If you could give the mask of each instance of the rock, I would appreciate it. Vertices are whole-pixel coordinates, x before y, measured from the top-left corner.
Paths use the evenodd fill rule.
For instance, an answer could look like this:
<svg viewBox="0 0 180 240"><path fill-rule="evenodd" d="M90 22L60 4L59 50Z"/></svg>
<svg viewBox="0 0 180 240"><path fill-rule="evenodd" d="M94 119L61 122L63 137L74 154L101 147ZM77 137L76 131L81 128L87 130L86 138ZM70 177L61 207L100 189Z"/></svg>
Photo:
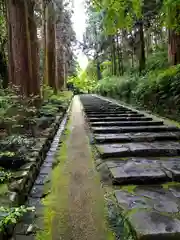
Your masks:
<svg viewBox="0 0 180 240"><path fill-rule="evenodd" d="M146 156L177 156L180 152L180 143L178 142L172 142L168 141L164 142L160 142L156 141L151 143L146 142L138 143L133 143L113 144L105 144L99 145L97 144L96 146L102 158L111 157L130 157L137 156L141 157Z"/></svg>
<svg viewBox="0 0 180 240"><path fill-rule="evenodd" d="M109 168L112 178L114 184L134 184L141 183L146 184L162 182L163 181L168 180L168 178L164 171L161 168L160 164L156 161L148 161L150 162L144 161L137 161L127 160L129 161L124 160L115 165L113 161L114 166L112 167L111 168L112 164L110 161L110 168Z"/></svg>
<svg viewBox="0 0 180 240"><path fill-rule="evenodd" d="M180 130L176 127L162 126L136 126L129 127L131 126L123 127L119 127L115 126L113 127L91 127L92 131L95 133L122 133L139 132L156 132L173 131L177 132Z"/></svg>
<svg viewBox="0 0 180 240"><path fill-rule="evenodd" d="M122 214L127 219L136 235L138 240L160 240L158 239L167 240L174 240L180 238L180 222L179 218L180 198L180 187L176 188L176 184L173 186L171 183L171 191L162 187L161 185L157 186L138 186L132 191L128 191L128 187L124 190L116 190L115 194L119 207L123 210ZM173 193L175 190L176 194Z"/></svg>

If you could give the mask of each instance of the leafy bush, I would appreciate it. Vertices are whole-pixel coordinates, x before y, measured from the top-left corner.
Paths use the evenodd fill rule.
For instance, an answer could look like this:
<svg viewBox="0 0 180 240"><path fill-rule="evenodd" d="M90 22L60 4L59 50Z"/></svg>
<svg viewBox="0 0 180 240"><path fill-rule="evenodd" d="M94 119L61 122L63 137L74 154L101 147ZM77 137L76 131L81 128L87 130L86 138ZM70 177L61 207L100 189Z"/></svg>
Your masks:
<svg viewBox="0 0 180 240"><path fill-rule="evenodd" d="M169 67L168 61L167 50L168 49L164 48L162 49L155 49L157 50L152 53L152 54L147 57L147 61L146 66L147 71L151 71L155 70L164 69L168 67Z"/></svg>
<svg viewBox="0 0 180 240"><path fill-rule="evenodd" d="M72 93L67 91L63 92L59 92L55 95L54 92L50 87L44 87L44 98L42 102L37 104L37 99L34 95L29 98L25 97L18 94L18 88L8 89L6 90L0 89L0 126L8 135L12 135L18 133L29 134L33 136L36 130L37 123L37 119L38 115L43 116L55 117L59 111L63 111L66 109L70 99L71 99ZM4 139L4 134L1 134L0 137Z"/></svg>
<svg viewBox="0 0 180 240"><path fill-rule="evenodd" d="M139 77L135 75L131 76L126 75L126 76L118 78L116 77L107 78L100 81L94 90L99 93L105 96L115 97L128 103L134 104L145 107L145 108L160 114L171 118L179 121L180 115L180 87L179 83L180 75L180 65L175 66L163 70L149 71L146 75Z"/></svg>

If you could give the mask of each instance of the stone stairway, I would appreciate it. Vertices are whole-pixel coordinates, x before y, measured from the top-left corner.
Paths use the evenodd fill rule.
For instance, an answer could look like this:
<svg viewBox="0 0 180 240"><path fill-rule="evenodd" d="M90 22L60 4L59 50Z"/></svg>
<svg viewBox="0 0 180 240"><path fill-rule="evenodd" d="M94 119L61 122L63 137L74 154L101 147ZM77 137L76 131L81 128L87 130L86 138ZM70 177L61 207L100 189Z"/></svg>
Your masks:
<svg viewBox="0 0 180 240"><path fill-rule="evenodd" d="M176 127L164 125L163 121L156 121L134 110L128 109L120 105L92 95L83 95L80 97L91 131L92 131L95 145L101 159L107 165L108 173L111 178L112 185L116 185L114 192L121 214L133 230L134 239L147 240L171 240L180 239L180 183L178 183L180 179L180 129Z"/></svg>

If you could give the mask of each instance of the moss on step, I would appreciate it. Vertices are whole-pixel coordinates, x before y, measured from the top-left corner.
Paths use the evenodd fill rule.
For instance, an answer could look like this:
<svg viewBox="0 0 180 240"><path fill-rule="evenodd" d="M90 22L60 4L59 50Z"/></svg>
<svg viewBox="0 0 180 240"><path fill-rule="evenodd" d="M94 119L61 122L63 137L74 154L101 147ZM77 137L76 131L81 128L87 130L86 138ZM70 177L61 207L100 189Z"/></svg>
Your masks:
<svg viewBox="0 0 180 240"><path fill-rule="evenodd" d="M121 190L125 191L132 194L135 193L135 190L137 186L135 185L129 185L121 187Z"/></svg>
<svg viewBox="0 0 180 240"><path fill-rule="evenodd" d="M179 187L180 189L180 183L178 182L168 182L164 184L162 184L162 187L167 190L171 188L172 187Z"/></svg>

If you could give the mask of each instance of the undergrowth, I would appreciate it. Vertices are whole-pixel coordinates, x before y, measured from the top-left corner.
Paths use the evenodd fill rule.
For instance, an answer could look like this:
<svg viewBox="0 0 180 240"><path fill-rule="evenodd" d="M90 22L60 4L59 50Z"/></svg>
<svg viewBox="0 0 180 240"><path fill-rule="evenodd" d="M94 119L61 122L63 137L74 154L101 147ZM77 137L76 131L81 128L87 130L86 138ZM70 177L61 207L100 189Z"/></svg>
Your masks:
<svg viewBox="0 0 180 240"><path fill-rule="evenodd" d="M155 69L147 71L144 75L140 76L136 74L131 74L133 75L126 74L122 77L108 77L103 79L99 82L94 90L94 92L98 93L104 96L112 97L130 104L142 107L153 112L165 117L168 117L174 120L180 120L180 87L179 83L180 75L180 65L172 66L166 69Z"/></svg>

